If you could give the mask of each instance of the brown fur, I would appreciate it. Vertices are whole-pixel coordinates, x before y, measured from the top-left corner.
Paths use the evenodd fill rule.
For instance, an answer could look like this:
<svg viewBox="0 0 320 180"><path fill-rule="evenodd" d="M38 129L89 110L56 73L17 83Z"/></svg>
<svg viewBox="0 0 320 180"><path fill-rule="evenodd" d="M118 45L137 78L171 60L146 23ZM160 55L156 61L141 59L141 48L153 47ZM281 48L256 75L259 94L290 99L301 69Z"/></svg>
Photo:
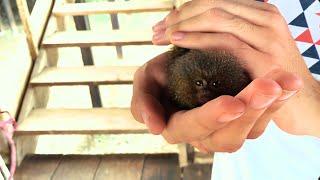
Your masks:
<svg viewBox="0 0 320 180"><path fill-rule="evenodd" d="M201 105L212 99L216 98L222 95L229 95L234 96L238 93L251 82L251 79L247 72L235 57L223 50L202 51L198 50L191 50L183 48L174 47L169 54L169 60L167 65L168 85L169 95L171 96L171 100L179 107L185 109L190 109Z"/></svg>

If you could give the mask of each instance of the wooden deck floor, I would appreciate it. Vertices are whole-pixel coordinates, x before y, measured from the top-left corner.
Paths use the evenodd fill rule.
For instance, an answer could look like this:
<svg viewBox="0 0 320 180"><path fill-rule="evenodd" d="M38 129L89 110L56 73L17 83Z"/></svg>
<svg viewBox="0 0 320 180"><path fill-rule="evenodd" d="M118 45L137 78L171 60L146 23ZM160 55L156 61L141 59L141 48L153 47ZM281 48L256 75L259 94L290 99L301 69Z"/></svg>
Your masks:
<svg viewBox="0 0 320 180"><path fill-rule="evenodd" d="M192 165L182 169L179 168L178 157L176 154L165 154L163 155L110 155L98 156L82 155L84 156L76 155L34 155L26 157L19 168L18 168L15 176L15 180L177 180L181 179L190 180L196 179L197 180L210 180L211 170L211 165Z"/></svg>

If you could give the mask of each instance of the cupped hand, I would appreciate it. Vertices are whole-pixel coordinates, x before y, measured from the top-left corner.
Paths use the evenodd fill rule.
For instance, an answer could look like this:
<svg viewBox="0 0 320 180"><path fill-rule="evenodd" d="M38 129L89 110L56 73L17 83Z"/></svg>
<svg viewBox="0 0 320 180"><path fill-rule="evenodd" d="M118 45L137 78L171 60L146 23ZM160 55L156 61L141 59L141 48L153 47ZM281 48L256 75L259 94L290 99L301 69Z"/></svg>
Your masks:
<svg viewBox="0 0 320 180"><path fill-rule="evenodd" d="M195 0L185 4L177 10L172 11L165 20L161 21L153 28L155 33L152 41L158 45L171 43L183 47L195 49L226 49L238 58L249 72L254 80L242 91L236 97L224 96L211 100L202 106L188 111L172 109L167 104L166 87L167 83L166 74L166 68L167 55L163 54L148 62L136 72L134 79L134 89L131 109L134 116L138 121L146 124L150 131L155 134L161 134L169 143L177 143L184 142L189 143L201 150L207 152L215 151L232 152L240 148L246 138L258 138L263 132L271 118L278 117L283 120L287 114L279 113L288 107L287 102L292 102L294 97L302 87L303 81L312 79L289 32L286 24L279 12L274 6L260 2L240 0L236 1L229 0ZM285 129L287 125L283 122L281 128ZM278 125L282 123L278 120Z"/></svg>
<svg viewBox="0 0 320 180"><path fill-rule="evenodd" d="M282 129L289 133L313 135L320 137L320 123L319 119L320 111L318 110L320 99L320 85L312 76L303 60L292 36L284 19L276 7L270 4L251 0L194 0L186 3L178 9L171 12L165 19L153 27L154 31L153 42L160 45L171 43L182 47L198 49L226 49L239 58L253 78L264 77L272 72L277 72L277 69L290 73L297 78L291 83L285 83L286 87L282 87L284 94L291 95L297 93L295 97L291 98L279 111L275 111L272 116L278 126ZM291 89L301 89L302 81L305 87L298 92Z"/></svg>
<svg viewBox="0 0 320 180"><path fill-rule="evenodd" d="M242 145L246 138L255 138L262 134L270 119L270 115L284 104L290 97L293 93L283 93L283 88L289 91L297 91L301 86L295 86L296 76L281 70L269 74L264 77L256 79L235 97L229 96L222 96L212 100L200 107L189 110L178 110L167 105L168 99L165 92L167 85L166 72L167 54L165 53L153 59L137 70L134 77L134 87L131 108L132 113L138 122L145 123L151 133L156 134L162 134L165 139L170 143L179 143L183 142L191 144L204 152L232 152L237 150Z"/></svg>

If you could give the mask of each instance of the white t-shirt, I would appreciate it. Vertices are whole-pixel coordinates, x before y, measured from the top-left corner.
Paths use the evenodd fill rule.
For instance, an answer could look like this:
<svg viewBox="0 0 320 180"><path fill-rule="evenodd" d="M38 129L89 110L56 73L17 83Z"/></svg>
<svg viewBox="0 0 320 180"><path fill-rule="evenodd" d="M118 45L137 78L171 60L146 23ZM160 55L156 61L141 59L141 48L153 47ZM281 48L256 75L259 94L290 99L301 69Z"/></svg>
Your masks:
<svg viewBox="0 0 320 180"><path fill-rule="evenodd" d="M282 131L272 122L271 122L262 136L255 140L246 140L242 148L238 151L234 153L216 153L214 159L212 175L212 180L316 180L320 179L320 139L307 136L298 136L290 135ZM269 0L268 2L277 6L288 23L290 29L304 58L306 63L316 79L320 80L320 61L319 57L320 51L320 3L316 0Z"/></svg>
<svg viewBox="0 0 320 180"><path fill-rule="evenodd" d="M247 140L241 149L234 153L216 153L214 157L212 176L212 180L317 180L320 176L320 139L312 137L302 136L295 136L287 134L280 130L272 121L269 125L264 134L256 140Z"/></svg>

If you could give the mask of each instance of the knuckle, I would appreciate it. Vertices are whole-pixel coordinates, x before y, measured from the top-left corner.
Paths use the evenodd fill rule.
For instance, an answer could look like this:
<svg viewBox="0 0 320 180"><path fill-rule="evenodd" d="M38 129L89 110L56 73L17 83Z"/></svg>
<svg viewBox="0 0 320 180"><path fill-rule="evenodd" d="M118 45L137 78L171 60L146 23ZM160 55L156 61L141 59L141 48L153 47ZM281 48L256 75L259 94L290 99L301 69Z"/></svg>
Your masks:
<svg viewBox="0 0 320 180"><path fill-rule="evenodd" d="M269 23L270 21L270 26L276 29L280 29L278 28L285 26L283 25L287 26L287 25L282 15L278 13L268 13L268 19L270 20Z"/></svg>
<svg viewBox="0 0 320 180"><path fill-rule="evenodd" d="M210 18L215 17L219 17L223 16L224 12L222 9L216 8L212 8L208 10L204 13Z"/></svg>
<svg viewBox="0 0 320 180"><path fill-rule="evenodd" d="M226 107L224 106L228 107L229 103L234 101L234 99L232 96L224 95L223 95L219 97L218 96L217 101L218 105L222 107Z"/></svg>
<svg viewBox="0 0 320 180"><path fill-rule="evenodd" d="M277 13L269 13L269 16L270 22L274 22L272 21L278 22L283 20L283 16L281 14Z"/></svg>
<svg viewBox="0 0 320 180"><path fill-rule="evenodd" d="M267 10L268 11L272 12L279 13L279 11L278 7L274 5L269 3L265 3L265 6Z"/></svg>

